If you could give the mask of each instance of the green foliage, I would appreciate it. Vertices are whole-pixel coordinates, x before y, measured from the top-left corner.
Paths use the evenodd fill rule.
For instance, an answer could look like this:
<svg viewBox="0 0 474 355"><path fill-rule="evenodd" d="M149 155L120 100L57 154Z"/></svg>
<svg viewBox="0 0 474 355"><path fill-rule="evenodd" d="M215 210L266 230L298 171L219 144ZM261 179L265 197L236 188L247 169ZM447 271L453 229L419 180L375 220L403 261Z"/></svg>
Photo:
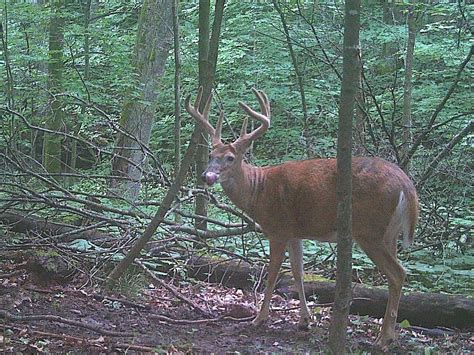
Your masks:
<svg viewBox="0 0 474 355"><path fill-rule="evenodd" d="M451 248L447 247L440 255L436 255L436 264L433 263L433 253L429 250L421 250L417 252L412 259L404 263L409 275L410 287L424 291L436 292L441 291L450 293L454 292L474 296L474 288L472 284L473 273L472 268L474 264L474 250L471 248L465 253L454 252Z"/></svg>
<svg viewBox="0 0 474 355"><path fill-rule="evenodd" d="M411 326L409 321L405 319L405 321L404 319L401 323L400 321L400 328L410 328Z"/></svg>
<svg viewBox="0 0 474 355"><path fill-rule="evenodd" d="M300 2L301 8L293 2L282 2L303 82L308 109L308 122L304 122L304 114L295 73L281 28L280 19L270 2L229 1L226 6L218 61L215 102L210 119L215 122L219 107L225 110L224 138L230 141L238 135L243 115L237 104L241 100L258 107L249 88L264 89L272 101L272 127L253 147L251 161L259 165L276 164L285 160L334 156L337 136L338 102L340 87L342 32L343 25L339 1ZM113 150L124 98L137 92L133 63L139 3L115 1L96 2L86 29L84 9L79 3L69 3L63 15L66 19L65 32L63 87L64 93L81 98L88 106L71 97L64 97L64 124L70 132L94 145L78 144L77 174L110 175L110 156L103 152ZM474 265L472 244L473 200L471 189L473 148L471 135L455 148L437 168L434 175L420 188L421 220L414 248L418 249L405 261L411 284L417 289L472 293L469 278ZM403 143L401 120L403 108L403 81L406 40L405 5L400 5L396 24L384 23L382 5L373 4L363 8L361 42L365 82L367 120L365 155L377 155L396 162L398 150ZM417 3L417 28L413 80L413 134L418 137L455 80L458 68L470 48L470 35L463 24L473 7L460 7L466 14L461 14L457 3L444 2L436 4ZM7 43L14 88L14 109L22 113L29 124L45 127L49 97L47 90L48 34L51 7L30 2L9 2L0 8L0 18L8 32ZM449 100L438 116L436 124L443 123L427 135L411 161L410 174L416 182L433 158L472 117L473 108L471 72L465 71ZM173 124L174 100L173 92L174 63L169 59L159 95L150 148L170 177L174 158ZM3 155L14 147L35 171L42 171L40 167L43 133L30 130L19 117L9 116L0 112L0 151ZM197 2L180 2L180 17L182 68L182 96L195 92L197 87ZM209 241L209 245L219 247L243 257L258 258L268 256L268 244L254 234L243 238ZM305 242L305 262L332 267L331 248L324 244ZM76 179L71 187L72 192L104 196L109 193L106 179ZM152 179L141 188L141 202L160 201L168 187ZM357 272L371 274L373 267L364 254L356 250L354 267ZM156 205L143 205L138 208L141 214L133 232L139 233L148 221L143 215L150 216L156 211ZM24 186L40 194L50 190L46 182L30 178L21 178ZM223 223L240 223L236 217L211 206L210 217ZM182 144L186 147L195 123L183 113ZM127 210L131 207L118 197L100 199L104 206ZM77 215L62 211L54 217L70 223L80 223ZM3 108L7 101L7 80L0 80L0 101ZM6 199L14 188L4 176L0 197ZM184 212L193 213L193 199L186 199L179 207ZM89 36L89 72L86 76L85 33ZM5 79L6 53L2 50L0 57L1 76ZM220 201L228 202L219 187L214 190ZM151 160L146 172L154 172L155 165ZM93 247L78 241L77 249ZM312 140L307 142L304 133L305 125ZM48 216L48 212L38 208L38 215ZM25 209L37 209L34 204L26 204ZM79 209L84 206L78 203L71 206ZM211 224L210 229L220 228Z"/></svg>
<svg viewBox="0 0 474 355"><path fill-rule="evenodd" d="M123 295L127 297L134 298L138 296L147 285L147 281L146 277L137 270L133 268L129 268L122 276L114 286L114 290ZM120 304L112 304L112 307L120 307Z"/></svg>

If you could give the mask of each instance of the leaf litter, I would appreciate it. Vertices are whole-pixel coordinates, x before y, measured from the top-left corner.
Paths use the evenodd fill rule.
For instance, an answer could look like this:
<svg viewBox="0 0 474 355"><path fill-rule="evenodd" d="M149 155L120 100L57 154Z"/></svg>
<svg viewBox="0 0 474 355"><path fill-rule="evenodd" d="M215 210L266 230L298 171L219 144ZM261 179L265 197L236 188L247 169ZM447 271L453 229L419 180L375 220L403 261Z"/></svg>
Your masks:
<svg viewBox="0 0 474 355"><path fill-rule="evenodd" d="M205 319L188 304L170 294L168 290L152 285L146 286L132 300L119 294L107 292L96 285L83 287L85 281L78 278L62 283L39 284L26 270L20 273L11 273L0 279L0 317L2 324L0 351L7 352L41 353L82 352L106 353L111 352L230 353L266 353L270 352L291 353L327 352L327 340L330 321L330 307L321 307L315 302L310 303L313 314L313 323L308 331L298 330L298 301L286 299L274 294L270 319L264 326L255 329L248 319L256 314L256 300L262 296L253 292L201 282L189 282L174 285L184 295L216 317L212 319ZM436 336L426 334L422 328L411 327L404 322L398 340L383 350L372 345L377 335L381 320L363 316L351 315L348 330L348 352L387 352L396 354L417 353L474 353L474 337L472 332L461 332L454 330L440 330ZM13 266L0 263L1 270Z"/></svg>

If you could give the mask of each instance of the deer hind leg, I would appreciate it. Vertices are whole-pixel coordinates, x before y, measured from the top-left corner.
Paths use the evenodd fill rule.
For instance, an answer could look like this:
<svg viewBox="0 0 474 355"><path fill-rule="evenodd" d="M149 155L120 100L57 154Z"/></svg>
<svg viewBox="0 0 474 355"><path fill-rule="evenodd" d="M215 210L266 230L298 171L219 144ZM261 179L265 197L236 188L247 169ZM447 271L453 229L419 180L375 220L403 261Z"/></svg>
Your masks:
<svg viewBox="0 0 474 355"><path fill-rule="evenodd" d="M270 261L268 271L268 282L267 287L264 294L264 298L259 312L256 318L252 322L253 325L258 326L265 322L268 318L269 314L269 307L273 292L279 272L281 265L283 261L286 249L287 243L286 241L280 241L270 240Z"/></svg>
<svg viewBox="0 0 474 355"><path fill-rule="evenodd" d="M300 303L300 319L298 324L298 328L304 330L308 329L311 319L311 315L309 310L307 306L305 294L304 289L304 277L303 258L302 241L298 239L294 239L289 242L289 252L291 264L292 271L295 281L295 285L297 289L299 297Z"/></svg>
<svg viewBox="0 0 474 355"><path fill-rule="evenodd" d="M389 289L389 295L382 327L376 341L376 345L385 346L398 337L395 329L399 304L406 273L398 261L396 255L396 242L391 239L378 244L373 242L359 243L366 253L382 273L387 277Z"/></svg>

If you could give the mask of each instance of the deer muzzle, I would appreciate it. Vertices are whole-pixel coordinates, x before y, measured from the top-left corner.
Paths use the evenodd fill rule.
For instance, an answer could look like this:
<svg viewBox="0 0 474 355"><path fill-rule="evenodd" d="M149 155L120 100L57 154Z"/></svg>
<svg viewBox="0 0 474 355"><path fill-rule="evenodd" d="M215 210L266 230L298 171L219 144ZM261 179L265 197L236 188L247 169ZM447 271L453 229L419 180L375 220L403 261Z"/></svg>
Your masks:
<svg viewBox="0 0 474 355"><path fill-rule="evenodd" d="M201 177L204 182L209 185L213 185L218 180L219 176L217 173L209 171L205 171L202 175Z"/></svg>
<svg viewBox="0 0 474 355"><path fill-rule="evenodd" d="M214 184L218 181L220 175L222 162L221 163L220 159L214 158L210 158L207 168L201 176L201 178L206 184L210 186Z"/></svg>

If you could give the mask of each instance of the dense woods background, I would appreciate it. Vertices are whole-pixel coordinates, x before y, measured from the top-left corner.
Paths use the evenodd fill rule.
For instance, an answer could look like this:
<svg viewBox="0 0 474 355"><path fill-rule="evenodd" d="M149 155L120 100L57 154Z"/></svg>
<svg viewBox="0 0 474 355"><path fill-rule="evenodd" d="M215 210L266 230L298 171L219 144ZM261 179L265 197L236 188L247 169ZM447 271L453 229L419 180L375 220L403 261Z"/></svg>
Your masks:
<svg viewBox="0 0 474 355"><path fill-rule="evenodd" d="M215 93L212 114L215 120L221 108L225 113L223 135L229 141L238 136L243 116L237 105L238 100L257 105L250 91L253 86L266 92L272 104L272 127L252 148L247 159L257 165L270 165L293 159L335 157L342 62L343 3L339 1L240 1L212 2L208 12L207 52L202 52L205 40L198 36L199 23L205 20L197 2L157 1L6 1L1 5L0 178L0 258L17 251L62 258L70 272L85 276L88 284L101 282L143 232L175 178L194 129L194 121L180 110L186 95L195 94L200 83ZM359 77L353 149L356 155L379 156L401 166L415 182L421 201L421 216L413 247L399 255L409 275L405 289L473 295L472 194L473 117L472 76L472 24L473 6L469 0L416 2L364 0L362 6L360 43L362 67ZM207 155L207 147L195 159L166 218L141 256L147 266L186 281L186 261L197 254L243 260L259 265L268 255L267 243L256 230L254 223L226 200L219 187L208 189L195 183ZM331 279L335 275L334 246L305 240L305 269ZM354 247L354 279L370 285L384 284L370 261ZM123 285L125 292L135 292L146 280L131 270ZM216 33L216 10L223 10L220 33ZM195 211L197 197L210 203L201 203Z"/></svg>

